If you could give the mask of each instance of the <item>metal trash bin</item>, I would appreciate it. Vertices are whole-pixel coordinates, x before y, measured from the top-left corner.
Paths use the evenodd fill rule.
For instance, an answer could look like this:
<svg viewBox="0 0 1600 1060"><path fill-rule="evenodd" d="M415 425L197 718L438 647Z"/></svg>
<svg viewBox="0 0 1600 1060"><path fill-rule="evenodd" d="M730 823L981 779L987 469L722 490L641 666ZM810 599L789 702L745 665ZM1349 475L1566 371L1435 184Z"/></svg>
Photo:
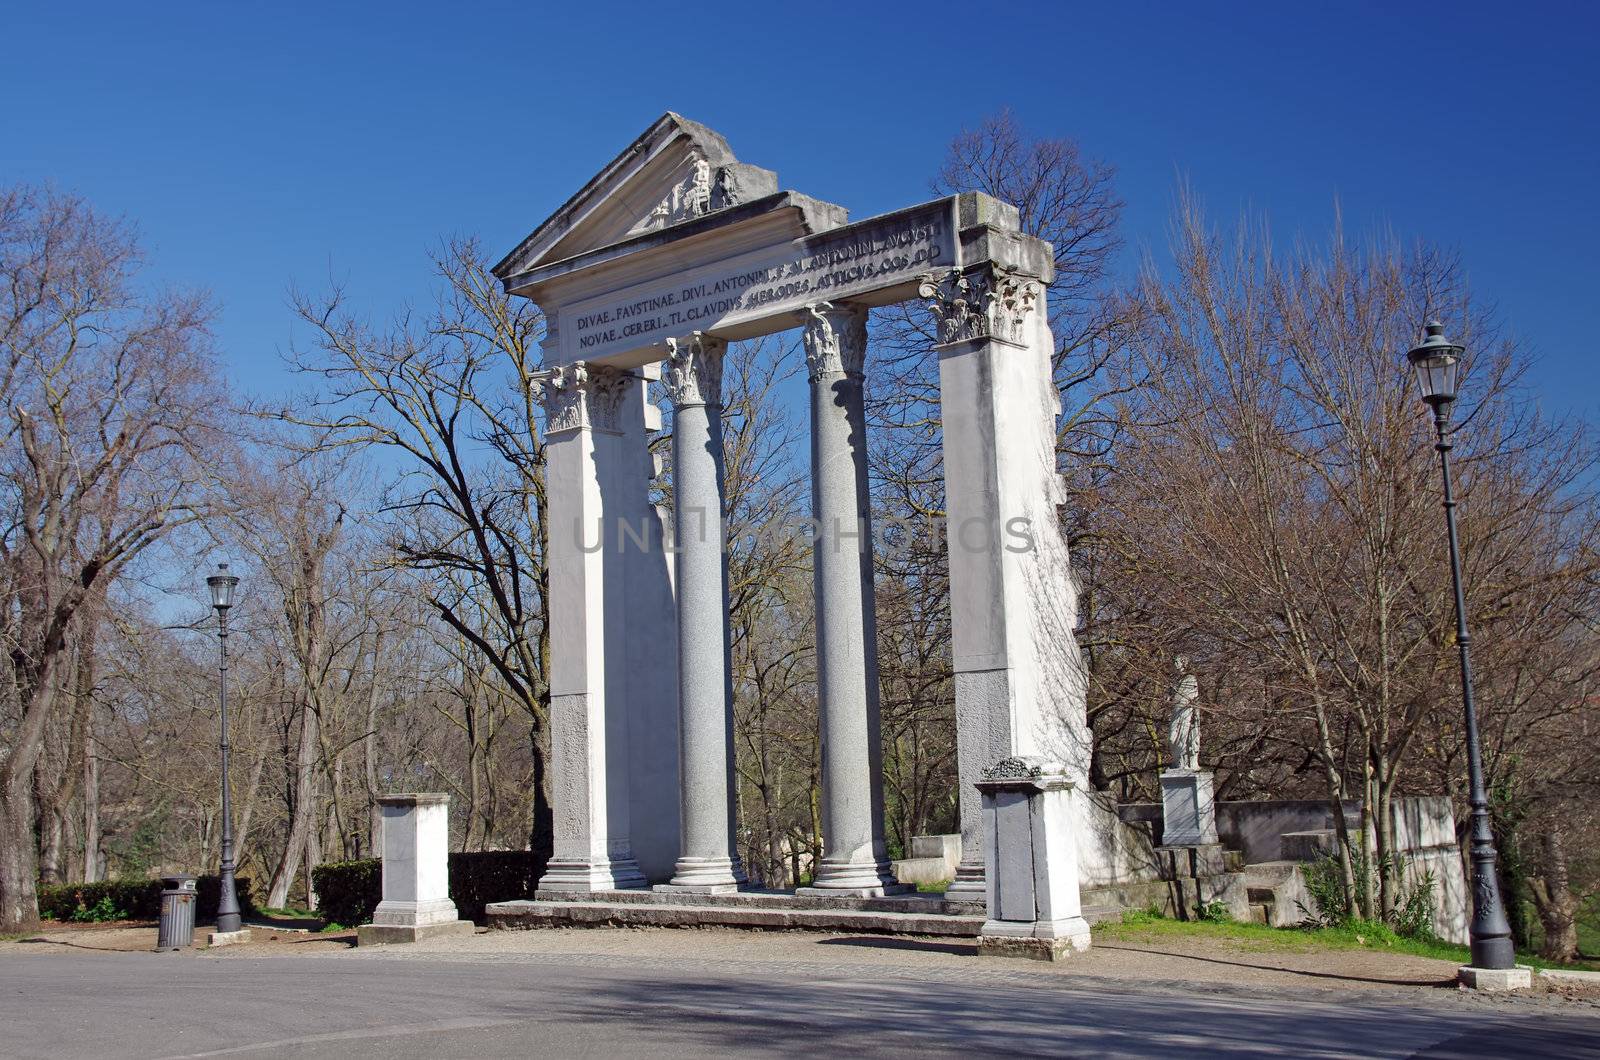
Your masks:
<svg viewBox="0 0 1600 1060"><path fill-rule="evenodd" d="M161 952L182 949L192 945L198 895L196 877L184 875L162 876L163 885L156 951Z"/></svg>

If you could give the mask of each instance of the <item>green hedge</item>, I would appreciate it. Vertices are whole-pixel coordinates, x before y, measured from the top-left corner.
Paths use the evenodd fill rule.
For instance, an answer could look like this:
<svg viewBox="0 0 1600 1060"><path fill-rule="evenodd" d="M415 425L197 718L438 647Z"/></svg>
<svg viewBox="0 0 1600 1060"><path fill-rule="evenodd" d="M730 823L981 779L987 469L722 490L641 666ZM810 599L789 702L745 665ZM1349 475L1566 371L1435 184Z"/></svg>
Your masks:
<svg viewBox="0 0 1600 1060"><path fill-rule="evenodd" d="M92 908L105 898L129 919L157 919L160 914L161 880L120 879L91 883L82 882L40 887L38 891L39 916L59 920L70 920L79 908ZM219 876L205 875L197 879L198 900L196 923L209 922L215 918L220 886ZM258 911L251 897L250 880L236 875L235 882L237 899L243 914L250 915Z"/></svg>
<svg viewBox="0 0 1600 1060"><path fill-rule="evenodd" d="M314 869L312 875L313 888L318 898L318 912L326 922L351 927L370 922L375 908L381 899L381 860L373 858L320 864Z"/></svg>
<svg viewBox="0 0 1600 1060"><path fill-rule="evenodd" d="M531 897L537 879L544 867L531 851L491 851L449 854L448 865L449 893L461 916L483 924L486 904ZM318 896L319 912L326 921L348 927L369 923L382 895L380 858L322 864L313 871L313 887Z"/></svg>

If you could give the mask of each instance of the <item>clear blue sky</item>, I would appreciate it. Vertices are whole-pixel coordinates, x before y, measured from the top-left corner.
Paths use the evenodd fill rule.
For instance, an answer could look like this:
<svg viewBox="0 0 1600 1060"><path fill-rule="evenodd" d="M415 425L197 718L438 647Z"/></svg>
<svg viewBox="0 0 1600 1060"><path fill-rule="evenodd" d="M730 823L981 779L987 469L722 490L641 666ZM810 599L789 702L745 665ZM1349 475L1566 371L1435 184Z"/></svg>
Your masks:
<svg viewBox="0 0 1600 1060"><path fill-rule="evenodd" d="M446 232L479 233L496 255L514 243L667 108L721 130L742 159L778 170L782 185L848 206L856 218L920 201L953 133L1008 104L1032 133L1070 136L1117 167L1130 245L1162 250L1176 176L1184 173L1222 221L1246 207L1267 212L1278 235L1326 233L1336 197L1352 230L1384 225L1460 248L1480 297L1492 299L1540 360L1533 378L1548 407L1600 419L1600 370L1592 348L1600 329L1600 16L1592 4L1156 4L976 3L732 5L522 3L463 4L17 4L0 19L0 180L52 180L140 223L159 278L209 287L224 306L219 334L244 386L270 392L286 382L277 357L292 331L283 296L291 279L316 288L334 271L375 309L423 291L425 248Z"/></svg>

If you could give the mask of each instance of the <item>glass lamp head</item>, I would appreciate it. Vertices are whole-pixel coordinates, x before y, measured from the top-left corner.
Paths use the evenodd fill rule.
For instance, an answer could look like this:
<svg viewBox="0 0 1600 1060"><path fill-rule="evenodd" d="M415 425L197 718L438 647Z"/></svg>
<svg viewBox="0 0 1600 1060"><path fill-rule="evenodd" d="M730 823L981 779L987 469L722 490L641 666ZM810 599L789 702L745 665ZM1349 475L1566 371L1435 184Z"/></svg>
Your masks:
<svg viewBox="0 0 1600 1060"><path fill-rule="evenodd" d="M1443 325L1435 320L1425 324L1426 337L1423 342L1409 351L1407 356L1415 372L1422 398L1427 404L1436 407L1456 400L1460 360L1465 347L1451 342L1443 333Z"/></svg>
<svg viewBox="0 0 1600 1060"><path fill-rule="evenodd" d="M222 612L233 606L235 589L240 579L228 573L228 562L218 563L217 573L207 578L207 584L210 589L213 607Z"/></svg>

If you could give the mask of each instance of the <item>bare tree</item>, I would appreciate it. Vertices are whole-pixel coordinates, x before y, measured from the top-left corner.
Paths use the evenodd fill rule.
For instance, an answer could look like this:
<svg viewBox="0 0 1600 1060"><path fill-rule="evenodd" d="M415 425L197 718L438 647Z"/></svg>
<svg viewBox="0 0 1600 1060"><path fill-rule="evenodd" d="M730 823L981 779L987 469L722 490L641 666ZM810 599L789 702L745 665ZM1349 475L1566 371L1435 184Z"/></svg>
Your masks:
<svg viewBox="0 0 1600 1060"><path fill-rule="evenodd" d="M404 316L388 329L373 329L350 314L338 287L321 299L297 293L294 308L317 336L316 350L296 353L296 367L321 379L324 388L304 408L282 412L284 419L317 432L323 448L356 446L376 449L399 461L401 476L390 489L385 505L396 514L390 544L400 563L414 570L446 574L421 583L438 617L480 652L533 722L532 846L547 856L552 838L548 760L548 654L542 437L536 412L538 345L544 322L533 303L505 295L474 240L453 240L433 259L440 289L433 310L423 322Z"/></svg>
<svg viewBox="0 0 1600 1060"><path fill-rule="evenodd" d="M0 507L6 522L0 537L0 569L7 607L4 705L5 754L0 763L0 930L14 930L37 920L34 770L61 699L70 634L85 602L156 541L197 514L206 453L224 447L218 428L227 413L207 330L210 310L202 296L178 293L146 294L137 280L138 248L127 227L99 216L80 200L51 191L15 187L0 192L0 393L6 442L0 466Z"/></svg>

